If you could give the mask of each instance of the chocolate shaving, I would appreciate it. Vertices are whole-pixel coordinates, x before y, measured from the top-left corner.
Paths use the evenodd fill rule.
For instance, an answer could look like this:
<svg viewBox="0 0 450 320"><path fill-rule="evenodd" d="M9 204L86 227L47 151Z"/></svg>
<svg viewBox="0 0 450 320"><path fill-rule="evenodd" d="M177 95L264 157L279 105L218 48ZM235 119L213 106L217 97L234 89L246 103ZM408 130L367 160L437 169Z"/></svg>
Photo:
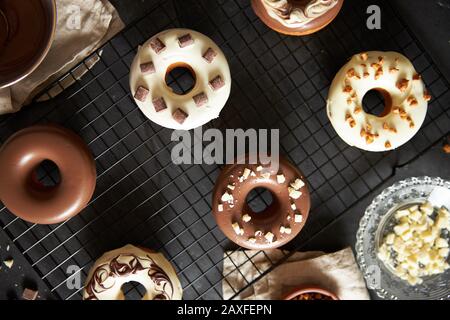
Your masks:
<svg viewBox="0 0 450 320"><path fill-rule="evenodd" d="M209 63L212 63L214 59L217 55L217 54L212 48L208 48L206 52L203 54L203 58Z"/></svg>
<svg viewBox="0 0 450 320"><path fill-rule="evenodd" d="M141 101L141 102L145 102L147 97L149 93L149 90L146 88L142 86L139 86L136 91L135 95L134 96L135 99Z"/></svg>
<svg viewBox="0 0 450 320"><path fill-rule="evenodd" d="M208 96L203 92L194 96L193 99L197 107L200 107L204 105L208 102Z"/></svg>
<svg viewBox="0 0 450 320"><path fill-rule="evenodd" d="M155 67L153 62L148 62L140 65L140 69L143 74L152 74L156 72Z"/></svg>
<svg viewBox="0 0 450 320"><path fill-rule="evenodd" d="M174 120L178 122L179 124L183 124L188 116L188 114L179 108L177 108L173 114L173 116Z"/></svg>
<svg viewBox="0 0 450 320"><path fill-rule="evenodd" d="M157 113L163 110L167 109L167 106L163 97L159 97L152 100L153 105Z"/></svg>
<svg viewBox="0 0 450 320"><path fill-rule="evenodd" d="M36 300L38 295L38 291L26 288L25 288L24 292L23 290L22 298L26 300Z"/></svg>
<svg viewBox="0 0 450 320"><path fill-rule="evenodd" d="M183 48L194 44L194 40L190 34L186 34L178 38L178 40L180 48Z"/></svg>
<svg viewBox="0 0 450 320"><path fill-rule="evenodd" d="M157 55L158 54L166 49L166 47L162 41L158 38L154 38L150 40L150 46L154 51Z"/></svg>
<svg viewBox="0 0 450 320"><path fill-rule="evenodd" d="M217 76L209 82L209 84L212 90L215 91L219 90L221 88L225 85L225 83L221 76L219 76L221 75Z"/></svg>

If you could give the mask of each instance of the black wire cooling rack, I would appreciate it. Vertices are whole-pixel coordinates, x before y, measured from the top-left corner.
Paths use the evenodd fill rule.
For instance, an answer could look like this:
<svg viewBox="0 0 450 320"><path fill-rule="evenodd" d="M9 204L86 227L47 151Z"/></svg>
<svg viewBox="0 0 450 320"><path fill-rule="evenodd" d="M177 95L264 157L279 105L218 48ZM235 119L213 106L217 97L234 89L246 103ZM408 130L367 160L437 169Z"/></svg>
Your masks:
<svg viewBox="0 0 450 320"><path fill-rule="evenodd" d="M131 243L162 251L174 265L183 285L185 299L222 299L222 281L227 281L227 275L222 275L224 255L239 249L225 237L216 225L211 210L211 192L221 167L215 165L174 165L171 161L171 130L160 127L147 120L138 109L129 93L128 72L137 47L155 33L173 27L187 27L208 35L221 47L228 58L233 79L231 96L220 117L204 127L227 128L279 128L281 138L281 152L301 169L307 177L312 193L312 209L306 226L298 237L288 245L288 249L297 250L323 228L342 215L360 199L393 175L397 166L410 162L448 134L450 94L449 85L425 51L388 1L346 0L342 12L327 28L310 36L300 37L287 37L270 30L253 13L249 0L165 0L156 2L151 10L98 50L89 58L46 89L40 98L53 98L47 102L35 103L16 114L0 118L0 138L2 142L15 131L36 123L57 122L77 132L88 144L96 159L98 175L96 192L90 204L81 214L62 224L47 226L29 224L15 217L4 206L0 208L0 225L57 297L63 299L81 299L81 290L69 289L66 283L68 266L78 265L83 280L95 260L106 251ZM395 50L403 53L415 63L433 97L426 120L418 134L399 150L387 153L368 153L348 146L338 137L328 121L325 109L328 86L337 71L352 54L369 50ZM366 27L366 7L375 2L382 8L382 30L369 31ZM40 167L41 180L50 184L55 183L56 171L51 165L46 164ZM365 107L373 112L379 111L384 103L375 94L365 99ZM182 91L189 83L187 75L180 72L169 80ZM264 206L267 197L254 194L250 200L253 207ZM241 274L245 281L243 287L231 287L236 294L248 287L252 280ZM261 278L281 261L271 261L266 254L270 269L258 271ZM143 294L134 287L129 289L131 299ZM239 272L240 265L236 262L234 272ZM253 263L248 254L246 263Z"/></svg>

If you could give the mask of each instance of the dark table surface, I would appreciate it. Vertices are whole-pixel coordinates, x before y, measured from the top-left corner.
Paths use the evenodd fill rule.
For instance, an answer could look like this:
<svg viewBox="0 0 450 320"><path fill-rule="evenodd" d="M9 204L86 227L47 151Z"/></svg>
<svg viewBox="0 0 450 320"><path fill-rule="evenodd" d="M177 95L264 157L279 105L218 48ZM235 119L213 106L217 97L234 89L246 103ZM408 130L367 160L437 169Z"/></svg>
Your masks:
<svg viewBox="0 0 450 320"><path fill-rule="evenodd" d="M432 176L439 176L446 179L450 179L450 156L442 151L442 141L413 162L406 166L397 169L395 175L382 185L360 201L344 215L336 220L304 245L303 250L312 250L335 251L347 246L353 246L358 225L365 209L376 195L380 193L383 189L397 181L408 177L425 175ZM398 8L404 20L408 23L412 30L431 56L446 78L450 81L450 29L450 0L394 0L395 4ZM25 287L39 290L39 298L48 299L52 297L46 286L0 228L0 261L6 260L10 258L14 258L14 265L10 270L2 263L0 270L0 299L16 299L20 297ZM138 17L150 7L151 0L130 1L122 0L111 0L118 10L123 20L128 24Z"/></svg>

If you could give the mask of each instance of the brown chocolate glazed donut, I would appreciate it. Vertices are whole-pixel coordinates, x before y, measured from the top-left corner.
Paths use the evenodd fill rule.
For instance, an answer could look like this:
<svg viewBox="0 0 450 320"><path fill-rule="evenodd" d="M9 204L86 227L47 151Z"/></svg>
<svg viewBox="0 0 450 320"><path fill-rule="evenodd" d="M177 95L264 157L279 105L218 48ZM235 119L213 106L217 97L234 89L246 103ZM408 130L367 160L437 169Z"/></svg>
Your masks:
<svg viewBox="0 0 450 320"><path fill-rule="evenodd" d="M0 172L2 176L0 180L0 199L9 210L17 216L29 222L41 224L52 224L61 222L75 216L87 205L93 194L96 183L96 171L93 157L83 140L72 132L64 128L54 125L37 125L25 129L18 132L8 139L0 149ZM45 160L53 161L59 169L60 183L52 187L46 187L36 180L35 170Z"/></svg>
<svg viewBox="0 0 450 320"><path fill-rule="evenodd" d="M285 159L280 158L278 171L270 167L257 164L238 164L228 165L224 168L216 182L212 200L213 212L219 227L230 240L245 248L261 250L280 247L294 238L304 226L310 209L310 197L308 189L305 183L305 179L301 172ZM272 203L262 212L256 213L250 208L246 201L247 196L254 188L266 188L271 192L273 199Z"/></svg>
<svg viewBox="0 0 450 320"><path fill-rule="evenodd" d="M341 9L343 4L343 0L252 0L252 6L255 13L268 27L280 33L291 35L307 35L316 32L325 27L335 18Z"/></svg>

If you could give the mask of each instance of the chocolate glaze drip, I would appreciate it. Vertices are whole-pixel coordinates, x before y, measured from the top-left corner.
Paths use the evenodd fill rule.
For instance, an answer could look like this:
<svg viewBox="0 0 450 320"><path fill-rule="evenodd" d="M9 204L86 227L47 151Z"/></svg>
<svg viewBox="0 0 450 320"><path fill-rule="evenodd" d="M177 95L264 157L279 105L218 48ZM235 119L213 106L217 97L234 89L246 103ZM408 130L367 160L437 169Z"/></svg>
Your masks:
<svg viewBox="0 0 450 320"><path fill-rule="evenodd" d="M154 298L154 300L171 300L174 292L174 287L167 273L158 265L154 261L150 256L140 257L133 254L122 254L112 259L108 264L104 264L96 268L91 279L85 287L85 300L98 300L97 295L114 287L115 283L115 278L124 277L144 270L148 270L148 275L153 282L158 293ZM107 286L104 284L108 280L112 280L111 285Z"/></svg>

